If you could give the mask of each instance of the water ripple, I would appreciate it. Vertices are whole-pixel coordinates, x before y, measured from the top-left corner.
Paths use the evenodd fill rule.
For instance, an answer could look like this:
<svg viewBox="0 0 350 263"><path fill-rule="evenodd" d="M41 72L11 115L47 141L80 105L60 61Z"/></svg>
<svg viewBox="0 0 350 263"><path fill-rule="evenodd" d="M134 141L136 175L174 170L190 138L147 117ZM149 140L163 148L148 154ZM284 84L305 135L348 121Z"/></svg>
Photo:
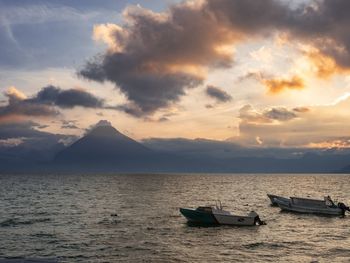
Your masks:
<svg viewBox="0 0 350 263"><path fill-rule="evenodd" d="M32 258L56 259L60 262L350 262L350 217L340 218L318 217L310 215L297 215L290 213L280 213L278 208L270 206L266 193L274 193L282 195L320 197L330 194L335 198L350 204L350 181L347 175L197 175L149 175L32 175L24 176L16 175L0 176L0 258L22 260ZM267 221L267 226L243 228L223 226L215 227L193 226L186 224L186 220L179 214L179 207L194 207L212 202L216 199L220 199L229 211L244 215L251 210L257 211L263 220Z"/></svg>

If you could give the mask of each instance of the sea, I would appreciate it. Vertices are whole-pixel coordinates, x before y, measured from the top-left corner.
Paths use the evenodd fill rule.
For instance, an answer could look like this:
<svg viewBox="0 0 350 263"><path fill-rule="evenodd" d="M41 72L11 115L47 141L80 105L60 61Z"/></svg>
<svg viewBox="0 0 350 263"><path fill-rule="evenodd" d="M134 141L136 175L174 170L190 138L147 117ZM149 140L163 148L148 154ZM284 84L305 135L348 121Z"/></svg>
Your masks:
<svg viewBox="0 0 350 263"><path fill-rule="evenodd" d="M271 193L286 196L296 196L320 198L328 194L334 199L350 205L350 175L328 174L135 174L86 175L82 174L66 175L0 175L0 262L34 262L39 259L43 262L350 262L350 215L343 217L324 217L283 212L277 207L271 207L266 194ZM226 210L243 215L252 210L256 211L267 224L262 226L240 227L225 226L209 227L188 225L179 212L180 207L194 208L201 205L212 204L220 199Z"/></svg>

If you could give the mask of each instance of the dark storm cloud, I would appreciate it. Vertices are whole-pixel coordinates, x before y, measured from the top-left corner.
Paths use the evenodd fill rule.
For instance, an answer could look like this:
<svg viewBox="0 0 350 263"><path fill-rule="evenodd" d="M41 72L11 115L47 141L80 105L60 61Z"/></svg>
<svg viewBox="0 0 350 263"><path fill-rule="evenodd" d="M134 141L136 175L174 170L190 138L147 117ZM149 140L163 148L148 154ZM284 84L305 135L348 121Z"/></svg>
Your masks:
<svg viewBox="0 0 350 263"><path fill-rule="evenodd" d="M213 98L219 102L227 102L232 100L232 96L225 91L217 87L210 85L208 85L206 89L206 94L212 98Z"/></svg>
<svg viewBox="0 0 350 263"><path fill-rule="evenodd" d="M187 89L195 87L202 83L208 69L231 67L233 62L233 52L230 48L233 44L243 40L249 34L262 34L261 30L269 33L276 23L282 23L290 10L279 2L271 0L263 1L236 1L218 1L190 2L173 5L167 13L154 13L150 10L134 7L125 10L124 15L125 23L121 26L108 24L95 27L95 38L104 40L109 45L109 49L102 55L96 57L82 68L79 74L85 78L101 82L110 81L115 84L126 96L131 104L123 105L124 111L135 116L140 117L154 113L158 109L167 107L173 103L179 101ZM219 100L228 100L228 96L223 96L216 92L214 96Z"/></svg>
<svg viewBox="0 0 350 263"><path fill-rule="evenodd" d="M237 30L246 34L250 34L263 33L267 34L272 33L271 29L288 24L292 12L288 6L277 0L263 0L265 1L257 0L217 0L213 1L207 0L203 7L203 10L215 16L215 18L219 20L221 24L229 27L233 30Z"/></svg>
<svg viewBox="0 0 350 263"><path fill-rule="evenodd" d="M24 95L14 88L12 88L5 94L8 98L8 104L0 107L0 121L5 120L5 121L10 118L14 116L42 116L40 117L49 116L53 116L58 114L58 111L51 107L47 105L39 104L30 100L23 98Z"/></svg>
<svg viewBox="0 0 350 263"><path fill-rule="evenodd" d="M350 10L350 2L346 0L320 0L318 1L314 1L309 5L305 5L301 7L293 13L293 18L288 24L288 29L292 36L310 42L322 53L334 59L338 66L346 68L350 68L350 18L349 14Z"/></svg>
<svg viewBox="0 0 350 263"><path fill-rule="evenodd" d="M350 67L350 3L346 0L322 0L309 2L292 8L286 2L274 0L257 1L253 0L212 0L186 2L171 6L166 13L157 13L138 7L130 7L124 11L124 22L121 26L110 24L96 26L94 32L96 39L104 40L110 47L107 51L85 65L78 73L85 78L101 82L106 81L112 82L125 94L132 106L125 106L126 112L138 116L148 115L177 101L185 94L187 89L195 87L202 83L206 76L206 72L211 69L232 67L233 62L233 51L229 49L236 43L258 37L267 37L279 32L286 33L290 40L297 40L310 44L323 55L329 56L341 67ZM302 82L298 81L297 86L290 82L283 82L284 87L290 88L301 87ZM278 85L278 91L286 90ZM270 83L275 87L276 82Z"/></svg>
<svg viewBox="0 0 350 263"><path fill-rule="evenodd" d="M57 87L52 86L48 86L41 89L30 101L40 104L45 104L54 105L63 108L72 108L78 106L89 108L102 108L104 101L101 99L96 97L92 94L83 90L77 89L72 89L64 90Z"/></svg>
<svg viewBox="0 0 350 263"><path fill-rule="evenodd" d="M88 108L106 108L103 100L84 90L72 89L65 90L52 86L44 87L36 94L32 97L28 98L14 87L10 88L5 94L8 98L8 103L0 107L0 121L7 121L12 118L27 116L40 117L45 117L54 116L59 114L57 108L72 108L78 106Z"/></svg>
<svg viewBox="0 0 350 263"><path fill-rule="evenodd" d="M323 54L328 56L334 59L338 66L348 68L350 67L350 2L347 0L322 0L310 1L300 5L295 9L283 4L279 1L275 0L259 1L250 0L246 1L234 0L218 0L214 1L207 1L207 5L215 14L220 14L222 19L228 21L235 28L251 35L256 33L263 34L267 34L273 30L281 31L289 34L291 40L299 39L313 45L317 49Z"/></svg>
<svg viewBox="0 0 350 263"><path fill-rule="evenodd" d="M105 54L86 64L79 74L85 78L101 82L107 80L116 84L134 106L127 108L126 112L138 116L151 114L160 108L166 107L177 101L185 94L186 90L198 86L204 80L206 68L230 67L232 63L232 52L224 51L220 48L237 40L241 37L226 27L221 25L217 19L200 7L189 4L181 4L172 7L168 14L155 14L150 11L138 8L129 9L125 13L126 22L123 27L97 27L94 33L106 31L111 39L110 48ZM139 113L134 114L136 107Z"/></svg>
<svg viewBox="0 0 350 263"><path fill-rule="evenodd" d="M179 100L181 96L185 94L185 90L199 85L202 81L202 77L179 72L178 73L162 72L157 70L154 72L143 72L142 65L140 65L137 58L132 58L127 55L119 54L106 54L106 57L100 62L89 63L79 74L86 78L100 81L109 80L116 84L124 93L132 103L123 105L119 108L127 113L137 117L141 117L148 114L152 113L158 109L169 106L171 102L175 102Z"/></svg>

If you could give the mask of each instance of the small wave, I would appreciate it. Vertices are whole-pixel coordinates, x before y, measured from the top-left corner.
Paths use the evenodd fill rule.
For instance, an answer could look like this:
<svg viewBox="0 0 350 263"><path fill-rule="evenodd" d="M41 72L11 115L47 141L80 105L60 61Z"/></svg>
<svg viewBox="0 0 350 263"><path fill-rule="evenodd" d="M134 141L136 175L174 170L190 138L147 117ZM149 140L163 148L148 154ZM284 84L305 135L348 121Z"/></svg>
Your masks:
<svg viewBox="0 0 350 263"><path fill-rule="evenodd" d="M342 248L338 247L339 248L333 248L328 250L331 255L334 254L344 254L349 255L350 253L350 249L346 248Z"/></svg>
<svg viewBox="0 0 350 263"><path fill-rule="evenodd" d="M282 244L274 243L258 242L256 242L254 243L247 244L242 246L249 249L254 249L259 247L263 247L272 249L281 248L285 248L286 246Z"/></svg>
<svg viewBox="0 0 350 263"><path fill-rule="evenodd" d="M41 258L31 258L13 257L6 257L6 259L0 259L0 263L57 263L59 262L58 259L48 258L47 259Z"/></svg>
<svg viewBox="0 0 350 263"><path fill-rule="evenodd" d="M36 223L46 222L52 220L49 218L40 218L38 219L22 220L14 218L10 218L12 219L7 219L1 222L0 223L0 227L12 227L20 225L30 225Z"/></svg>
<svg viewBox="0 0 350 263"><path fill-rule="evenodd" d="M41 238L56 238L56 235L55 234L45 233L35 233L37 234L33 234L30 236Z"/></svg>
<svg viewBox="0 0 350 263"><path fill-rule="evenodd" d="M102 220L98 222L98 224L103 225L115 225L121 222L120 221L120 220L113 219L109 219L106 218L102 219Z"/></svg>

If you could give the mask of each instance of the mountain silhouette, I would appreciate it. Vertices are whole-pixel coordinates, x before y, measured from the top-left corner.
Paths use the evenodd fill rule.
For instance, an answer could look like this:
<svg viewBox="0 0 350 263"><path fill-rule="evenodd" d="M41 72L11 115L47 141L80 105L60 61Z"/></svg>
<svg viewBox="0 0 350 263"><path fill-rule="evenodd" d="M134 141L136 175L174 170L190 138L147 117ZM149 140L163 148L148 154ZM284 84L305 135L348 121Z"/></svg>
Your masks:
<svg viewBox="0 0 350 263"><path fill-rule="evenodd" d="M350 165L348 165L336 171L338 173L348 173L346 174L350 173Z"/></svg>
<svg viewBox="0 0 350 263"><path fill-rule="evenodd" d="M349 162L350 158L350 153L343 154L306 151L300 156L295 157L271 156L266 152L259 152L249 149L240 148L235 145L231 146L223 142L203 140L175 139L156 139L144 141L145 145L134 140L123 134L116 129L107 121L102 120L83 136L72 144L63 149L64 145L49 145L50 140L45 142L48 146L41 152L23 149L22 145L0 152L0 173L19 172L19 173L31 171L45 173L53 172L74 173L108 173L125 172L150 173L177 172L190 173L194 172L213 173L221 172L230 173L313 173L350 172ZM267 148L269 152L273 150ZM49 158L54 155L54 159Z"/></svg>
<svg viewBox="0 0 350 263"><path fill-rule="evenodd" d="M109 125L98 125L91 130L84 136L57 154L55 158L55 163L74 164L81 164L81 163L92 166L95 164L98 165L120 165L124 166L128 164L143 162L152 154L151 150L134 140L121 133L116 129Z"/></svg>

